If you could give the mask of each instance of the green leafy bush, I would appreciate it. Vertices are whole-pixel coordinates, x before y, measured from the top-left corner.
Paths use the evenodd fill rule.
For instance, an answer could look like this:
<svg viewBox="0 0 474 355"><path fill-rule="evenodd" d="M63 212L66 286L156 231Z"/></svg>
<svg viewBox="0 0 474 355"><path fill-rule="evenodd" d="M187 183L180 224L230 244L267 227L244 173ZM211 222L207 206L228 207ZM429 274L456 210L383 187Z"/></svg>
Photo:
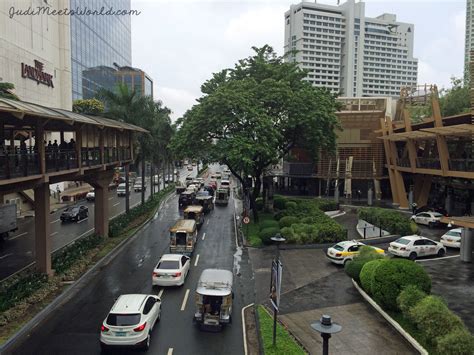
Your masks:
<svg viewBox="0 0 474 355"><path fill-rule="evenodd" d="M290 227L285 227L280 229L280 234L285 238L287 242L294 242L293 240L294 236L294 232L292 228Z"/></svg>
<svg viewBox="0 0 474 355"><path fill-rule="evenodd" d="M359 248L359 255L355 256L353 260L346 263L344 267L345 267L345 272L352 278L358 282L360 282L360 274L362 269L365 264L373 260L380 259L384 258L384 256L376 252L373 248L366 246Z"/></svg>
<svg viewBox="0 0 474 355"><path fill-rule="evenodd" d="M417 285L408 285L402 290L397 298L397 304L405 318L410 319L410 313L411 309L419 303L423 299L428 295L421 290Z"/></svg>
<svg viewBox="0 0 474 355"><path fill-rule="evenodd" d="M72 266L80 259L92 249L96 247L102 243L103 239L102 237L94 234L93 235L82 238L77 241L69 246L62 249L53 255L52 260L52 267L55 271L56 274L62 274L66 271Z"/></svg>
<svg viewBox="0 0 474 355"><path fill-rule="evenodd" d="M296 209L297 207L297 206L296 202L291 201L287 201L285 205L285 208L288 209Z"/></svg>
<svg viewBox="0 0 474 355"><path fill-rule="evenodd" d="M286 216L289 216L290 214L290 212L286 210L282 210L277 212L274 214L274 219L278 221L282 218Z"/></svg>
<svg viewBox="0 0 474 355"><path fill-rule="evenodd" d="M39 273L34 272L25 276L13 279L13 281L4 283L0 291L0 312L3 312L8 309L14 306L18 303L31 295L36 291L41 288L47 283L48 279L47 275Z"/></svg>
<svg viewBox="0 0 474 355"><path fill-rule="evenodd" d="M261 230L269 228L279 228L279 222L275 220L270 220L266 219L268 220L264 220L259 223L259 229Z"/></svg>
<svg viewBox="0 0 474 355"><path fill-rule="evenodd" d="M286 203L286 199L283 197L278 195L274 195L274 200L273 204L274 208L279 210L283 210L287 207L285 205Z"/></svg>
<svg viewBox="0 0 474 355"><path fill-rule="evenodd" d="M293 224L299 222L299 220L297 217L291 216L285 216L280 219L278 223L280 228L289 227Z"/></svg>
<svg viewBox="0 0 474 355"><path fill-rule="evenodd" d="M263 243L266 244L272 244L271 237L274 237L278 232L279 234L280 230L278 227L269 227L271 228L266 228L262 230L259 232L259 236Z"/></svg>
<svg viewBox="0 0 474 355"><path fill-rule="evenodd" d="M264 206L263 199L260 197L255 200L255 204L257 211L262 211Z"/></svg>
<svg viewBox="0 0 474 355"><path fill-rule="evenodd" d="M319 209L324 212L329 211L333 211L338 210L338 202L337 204L334 200L320 199L315 199L316 202Z"/></svg>
<svg viewBox="0 0 474 355"><path fill-rule="evenodd" d="M464 329L456 329L443 336L441 336L436 339L437 345L437 351L439 354L454 355L470 355L474 354L474 337L468 330Z"/></svg>
<svg viewBox="0 0 474 355"><path fill-rule="evenodd" d="M383 258L385 259L377 259L369 261L363 265L359 276L360 280L360 282L363 288L368 294L372 294L372 292L373 276L376 269L380 264L388 260L388 259Z"/></svg>
<svg viewBox="0 0 474 355"><path fill-rule="evenodd" d="M367 222L387 231L392 234L398 234L403 236L413 234L411 224L409 218L394 210L379 208L374 208L368 207L366 208L360 208L358 212L358 218L367 221Z"/></svg>
<svg viewBox="0 0 474 355"><path fill-rule="evenodd" d="M464 325L460 318L452 313L447 307L444 301L440 298L436 296L427 296L415 305L410 312L410 317L422 333L427 342L436 346L436 337L444 336L455 330L464 330Z"/></svg>
<svg viewBox="0 0 474 355"><path fill-rule="evenodd" d="M386 262L379 265L374 271L372 285L372 294L375 301L384 308L391 310L398 310L397 302L397 298L402 290L409 285L416 285L425 293L430 293L431 287L431 279L422 266L409 260L403 259L391 259Z"/></svg>

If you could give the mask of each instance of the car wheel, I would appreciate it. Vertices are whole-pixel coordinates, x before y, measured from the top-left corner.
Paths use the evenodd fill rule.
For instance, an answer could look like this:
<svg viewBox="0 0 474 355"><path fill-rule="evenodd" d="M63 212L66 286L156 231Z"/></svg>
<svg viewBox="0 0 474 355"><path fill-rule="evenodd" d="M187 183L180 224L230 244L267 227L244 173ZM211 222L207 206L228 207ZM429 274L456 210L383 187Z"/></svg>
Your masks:
<svg viewBox="0 0 474 355"><path fill-rule="evenodd" d="M417 258L417 254L416 252L412 252L411 254L410 252L409 259L413 261Z"/></svg>
<svg viewBox="0 0 474 355"><path fill-rule="evenodd" d="M445 256L446 253L445 248L444 250L443 248L439 250L437 254L438 257L442 257Z"/></svg>
<svg viewBox="0 0 474 355"><path fill-rule="evenodd" d="M345 259L343 263L344 266L349 262L353 260L349 259Z"/></svg>
<svg viewBox="0 0 474 355"><path fill-rule="evenodd" d="M150 346L151 338L151 336L149 332L147 338L145 341L143 346L143 350L145 351L149 350Z"/></svg>

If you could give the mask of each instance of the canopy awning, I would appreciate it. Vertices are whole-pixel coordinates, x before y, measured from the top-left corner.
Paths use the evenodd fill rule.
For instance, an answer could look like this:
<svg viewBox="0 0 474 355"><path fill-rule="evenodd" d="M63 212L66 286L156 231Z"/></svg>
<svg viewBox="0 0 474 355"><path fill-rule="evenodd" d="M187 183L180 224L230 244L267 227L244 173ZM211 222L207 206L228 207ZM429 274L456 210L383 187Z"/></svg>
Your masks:
<svg viewBox="0 0 474 355"><path fill-rule="evenodd" d="M469 135L474 134L474 125L470 124L459 124L461 125L446 126L440 127L426 128L422 129L422 131L442 135L456 136L463 135Z"/></svg>

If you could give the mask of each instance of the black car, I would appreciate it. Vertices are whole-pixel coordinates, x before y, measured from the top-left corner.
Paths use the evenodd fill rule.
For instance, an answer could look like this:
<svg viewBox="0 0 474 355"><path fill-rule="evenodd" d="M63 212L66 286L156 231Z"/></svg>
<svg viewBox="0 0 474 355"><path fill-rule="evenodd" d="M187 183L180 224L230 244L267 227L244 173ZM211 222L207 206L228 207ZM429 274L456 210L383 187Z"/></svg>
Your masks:
<svg viewBox="0 0 474 355"><path fill-rule="evenodd" d="M79 206L70 207L64 210L61 215L60 218L62 222L71 221L79 221L88 217L88 207L86 206L81 206L83 205Z"/></svg>

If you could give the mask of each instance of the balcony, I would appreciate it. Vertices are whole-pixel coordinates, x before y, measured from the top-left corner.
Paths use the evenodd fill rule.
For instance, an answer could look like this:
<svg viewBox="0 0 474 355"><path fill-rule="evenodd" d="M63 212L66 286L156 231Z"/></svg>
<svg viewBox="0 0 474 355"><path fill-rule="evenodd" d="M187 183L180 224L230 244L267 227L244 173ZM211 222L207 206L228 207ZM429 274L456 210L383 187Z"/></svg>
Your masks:
<svg viewBox="0 0 474 355"><path fill-rule="evenodd" d="M38 157L38 153L30 147L21 151L17 148L13 150L9 149L0 149L0 179L10 179L14 178L40 174L40 170Z"/></svg>
<svg viewBox="0 0 474 355"><path fill-rule="evenodd" d="M300 175L302 176L306 175L306 176L315 174L315 165L312 163L283 162L283 173L289 175Z"/></svg>

